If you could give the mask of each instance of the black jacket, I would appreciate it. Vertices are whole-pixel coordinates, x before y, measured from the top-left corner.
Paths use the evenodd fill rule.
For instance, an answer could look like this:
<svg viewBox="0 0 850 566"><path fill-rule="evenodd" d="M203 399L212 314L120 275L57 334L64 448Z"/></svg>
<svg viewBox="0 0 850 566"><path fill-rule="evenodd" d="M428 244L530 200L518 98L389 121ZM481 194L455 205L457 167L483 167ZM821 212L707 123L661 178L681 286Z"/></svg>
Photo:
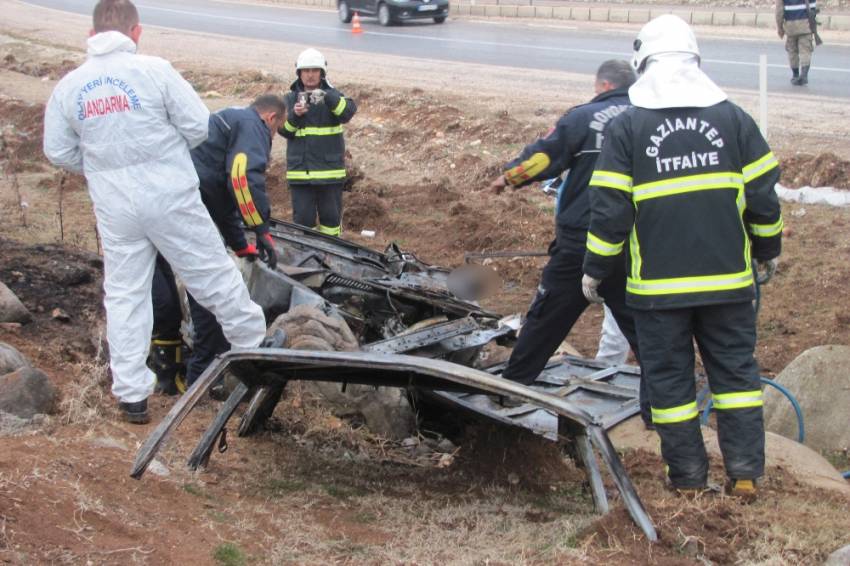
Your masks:
<svg viewBox="0 0 850 566"><path fill-rule="evenodd" d="M627 304L639 309L662 309L747 301L754 297L751 261L776 258L781 250L782 218L774 186L779 178L778 162L750 116L726 100L708 108L678 108L655 110L631 108L616 119L607 131L605 144L590 182L591 218L584 272L600 280L612 271L614 262L620 261L628 237Z"/></svg>
<svg viewBox="0 0 850 566"><path fill-rule="evenodd" d="M287 109L287 120L278 132L287 139L287 180L289 184L333 184L342 183L346 176L344 157L345 149L342 124L347 123L353 117L357 110L355 102L331 86L326 80L322 79L320 88L325 91L324 102L310 105L307 113L300 117L296 115L293 109L299 92L304 92L304 84L298 79L291 86L291 91L284 96Z"/></svg>
<svg viewBox="0 0 850 566"><path fill-rule="evenodd" d="M610 121L630 106L627 92L624 88L601 93L586 104L575 106L566 112L547 135L524 148L519 157L506 165L505 177L513 186L522 186L532 182L555 177L569 169L567 183L560 198L556 219L558 243L578 245L583 249L589 222L589 201L587 195L587 187L603 141L603 134Z"/></svg>
<svg viewBox="0 0 850 566"><path fill-rule="evenodd" d="M210 115L208 139L190 153L200 180L203 201L230 248L240 250L247 246L243 224L259 234L268 232L267 222L270 216L270 208L266 191L265 174L271 150L271 131L254 108L225 108Z"/></svg>

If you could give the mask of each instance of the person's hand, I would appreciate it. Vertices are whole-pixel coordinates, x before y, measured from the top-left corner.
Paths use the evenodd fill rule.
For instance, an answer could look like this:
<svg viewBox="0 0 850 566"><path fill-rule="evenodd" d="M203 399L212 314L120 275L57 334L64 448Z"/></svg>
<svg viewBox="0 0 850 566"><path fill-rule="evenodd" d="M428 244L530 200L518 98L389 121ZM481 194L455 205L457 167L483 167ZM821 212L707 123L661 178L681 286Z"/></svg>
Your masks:
<svg viewBox="0 0 850 566"><path fill-rule="evenodd" d="M583 294L589 303L601 304L605 301L598 293L598 288L600 284L600 280L592 277L584 273L582 280L582 290Z"/></svg>
<svg viewBox="0 0 850 566"><path fill-rule="evenodd" d="M307 113L308 109L308 105L299 101L294 105L293 110L296 115L300 117Z"/></svg>
<svg viewBox="0 0 850 566"><path fill-rule="evenodd" d="M263 234L257 234L257 246L259 253L259 258L267 264L272 269L276 268L278 258L273 239L269 233L265 233Z"/></svg>
<svg viewBox="0 0 850 566"><path fill-rule="evenodd" d="M494 194L501 194L507 186L507 181L504 176L505 175L501 175L493 181L491 183L488 187L489 191Z"/></svg>
<svg viewBox="0 0 850 566"><path fill-rule="evenodd" d="M785 34L785 33L784 29L780 28L778 28L777 31L777 33L780 39L784 38Z"/></svg>
<svg viewBox="0 0 850 566"><path fill-rule="evenodd" d="M235 255L238 257L247 259L249 262L253 262L258 258L259 254L257 247L253 244L248 244L247 246L239 250L235 250Z"/></svg>
<svg viewBox="0 0 850 566"><path fill-rule="evenodd" d="M325 91L321 89L315 89L310 92L310 104L320 104L324 102L325 95Z"/></svg>
<svg viewBox="0 0 850 566"><path fill-rule="evenodd" d="M774 258L766 261L758 261L758 266L757 264L758 272L756 278L757 283L761 285L767 284L775 274L778 266L778 258Z"/></svg>

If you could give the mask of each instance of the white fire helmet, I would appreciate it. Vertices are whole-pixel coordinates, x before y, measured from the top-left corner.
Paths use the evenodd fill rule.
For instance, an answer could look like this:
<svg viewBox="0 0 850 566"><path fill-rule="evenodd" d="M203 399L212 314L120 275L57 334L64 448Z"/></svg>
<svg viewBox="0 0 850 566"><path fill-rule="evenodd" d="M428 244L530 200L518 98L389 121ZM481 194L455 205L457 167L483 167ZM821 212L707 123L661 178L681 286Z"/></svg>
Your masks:
<svg viewBox="0 0 850 566"><path fill-rule="evenodd" d="M309 48L300 53L296 61L296 71L299 71L303 69L321 69L323 77L327 70L327 62L324 56L317 50L313 48Z"/></svg>
<svg viewBox="0 0 850 566"><path fill-rule="evenodd" d="M646 60L651 56L663 53L677 52L682 53L690 53L696 56L699 61L700 54L695 35L689 25L679 17L671 14L664 14L646 23L639 33L633 45L634 50L632 64L636 72L640 73L644 71Z"/></svg>

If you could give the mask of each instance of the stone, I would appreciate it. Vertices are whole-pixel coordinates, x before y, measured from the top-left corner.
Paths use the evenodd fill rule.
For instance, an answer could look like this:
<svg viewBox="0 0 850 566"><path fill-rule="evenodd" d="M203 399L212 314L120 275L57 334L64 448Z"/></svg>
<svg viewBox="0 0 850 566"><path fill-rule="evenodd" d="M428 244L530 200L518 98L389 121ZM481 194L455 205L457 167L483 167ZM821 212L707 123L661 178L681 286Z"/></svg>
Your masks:
<svg viewBox="0 0 850 566"><path fill-rule="evenodd" d="M62 309L57 307L51 311L51 317L54 319L64 323L70 322L70 315Z"/></svg>
<svg viewBox="0 0 850 566"><path fill-rule="evenodd" d="M828 556L823 566L845 566L850 564L850 544L835 551Z"/></svg>
<svg viewBox="0 0 850 566"><path fill-rule="evenodd" d="M29 367L30 365L27 359L17 350L13 347L3 342L0 342L0 376L16 371L24 367Z"/></svg>
<svg viewBox="0 0 850 566"><path fill-rule="evenodd" d="M0 377L0 410L25 419L30 419L39 414L49 414L54 412L57 399L57 391L46 374L39 370L31 367L24 367Z"/></svg>
<svg viewBox="0 0 850 566"><path fill-rule="evenodd" d="M444 453L453 453L456 449L456 445L449 440L444 438L437 444L437 451Z"/></svg>
<svg viewBox="0 0 850 566"><path fill-rule="evenodd" d="M797 400L803 412L806 433L805 444L817 450L841 450L850 447L850 429L847 425L844 409L850 405L850 389L847 385L847 370L850 366L850 346L830 345L812 348L802 353L794 360L775 378L776 382L789 390ZM767 386L764 395L766 429L795 440L798 436L798 428L796 415L792 405L777 389Z"/></svg>
<svg viewBox="0 0 850 566"><path fill-rule="evenodd" d="M24 305L18 298L4 283L0 282L0 322L5 323L25 323L31 321L31 315Z"/></svg>

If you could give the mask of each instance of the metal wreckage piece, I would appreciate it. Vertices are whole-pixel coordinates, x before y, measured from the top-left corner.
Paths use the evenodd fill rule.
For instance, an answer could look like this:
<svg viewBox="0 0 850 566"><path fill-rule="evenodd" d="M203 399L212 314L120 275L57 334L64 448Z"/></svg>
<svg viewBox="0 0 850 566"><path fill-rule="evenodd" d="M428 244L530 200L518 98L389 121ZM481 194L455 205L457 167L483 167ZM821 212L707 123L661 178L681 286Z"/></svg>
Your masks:
<svg viewBox="0 0 850 566"><path fill-rule="evenodd" d="M514 317L504 319L449 291L450 271L426 264L392 244L384 253L292 224L275 220L270 227L281 258L276 272L258 263L251 264L246 275L252 298L262 306L269 320L297 305L308 304L329 315L344 318L363 345L358 352L333 352L264 348L228 352L216 359L175 405L139 449L130 475L138 480L168 437L227 370L239 381L201 438L187 462L192 470L206 465L216 446L223 452L227 443L227 424L242 401L250 400L238 427L238 436L248 435L271 414L287 382L298 380L327 381L348 384L400 387L436 400L452 408L472 412L497 422L525 428L556 442L585 470L598 513L610 510L597 454L613 480L631 517L651 541L657 540L656 531L607 435L608 429L638 413L639 369L626 366L609 367L598 362L567 356L552 359L531 388L499 377L504 364L481 370L470 367L484 344L512 340L519 321ZM504 397L516 401L506 407Z"/></svg>

